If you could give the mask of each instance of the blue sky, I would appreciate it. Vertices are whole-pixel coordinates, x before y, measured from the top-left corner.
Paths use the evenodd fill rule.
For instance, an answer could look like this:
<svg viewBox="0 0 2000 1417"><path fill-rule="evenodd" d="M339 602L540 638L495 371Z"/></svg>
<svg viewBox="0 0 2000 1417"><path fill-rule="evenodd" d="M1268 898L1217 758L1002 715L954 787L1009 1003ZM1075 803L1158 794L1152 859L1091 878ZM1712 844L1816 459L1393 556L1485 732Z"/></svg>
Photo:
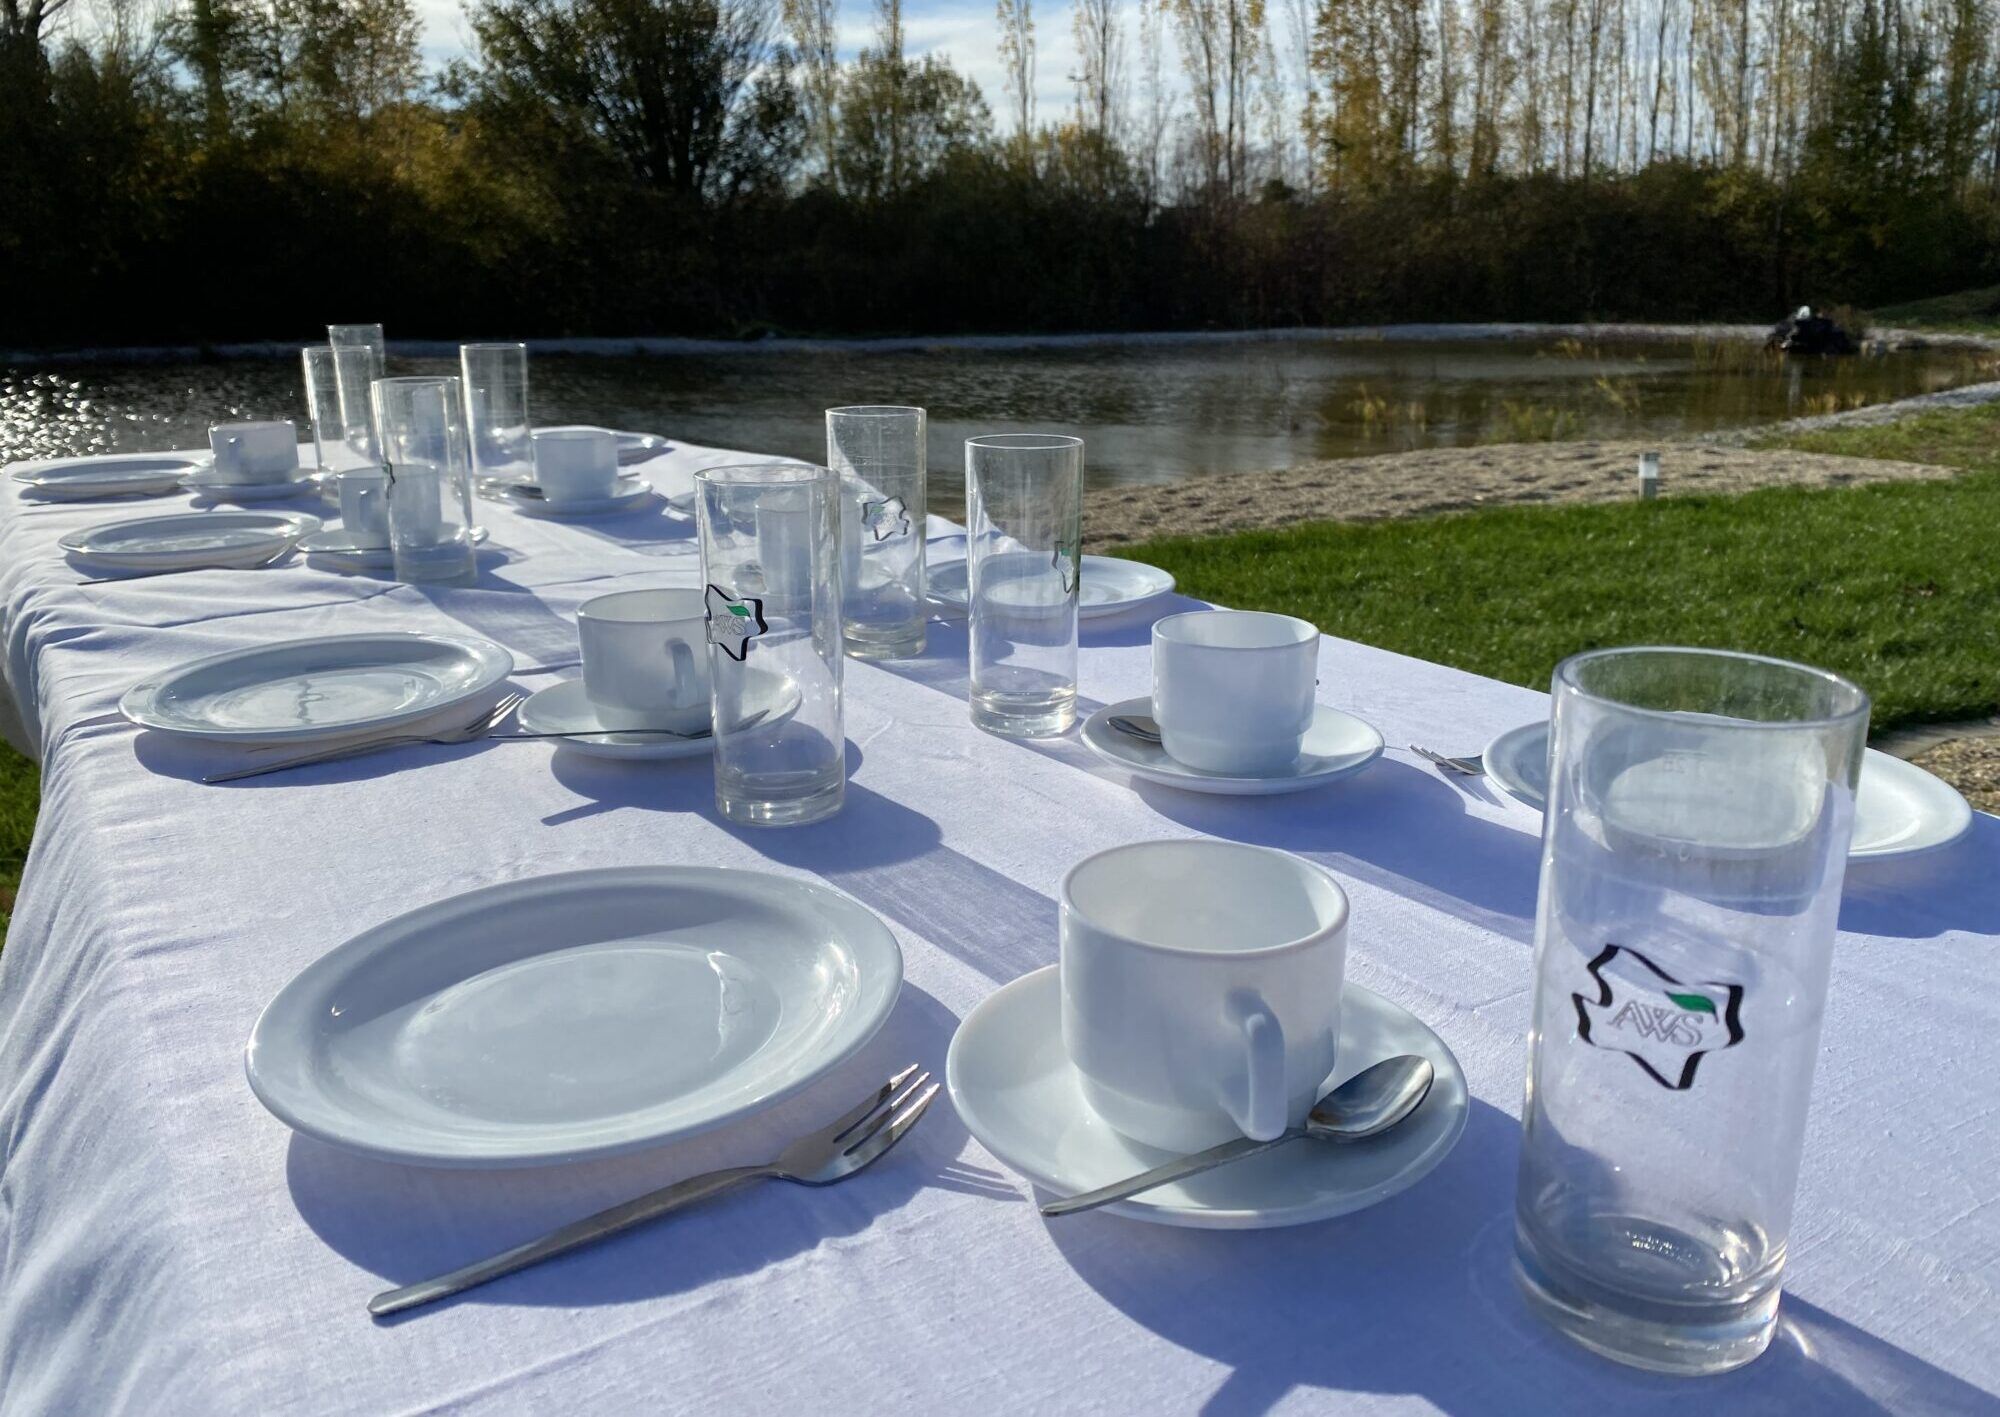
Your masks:
<svg viewBox="0 0 2000 1417"><path fill-rule="evenodd" d="M994 6L983 0L906 0L905 20L906 44L911 55L937 53L948 56L956 69L977 81L1000 127L1011 126L998 55L998 31ZM1036 87L1039 120L1052 122L1072 105L1074 52L1069 3L1044 2L1036 6ZM459 0L416 0L424 29L424 53L429 63L440 64L465 53L470 35ZM844 0L840 13L841 49L848 57L870 41L873 9L868 0ZM1136 12L1128 10L1126 45L1128 71L1136 54Z"/></svg>

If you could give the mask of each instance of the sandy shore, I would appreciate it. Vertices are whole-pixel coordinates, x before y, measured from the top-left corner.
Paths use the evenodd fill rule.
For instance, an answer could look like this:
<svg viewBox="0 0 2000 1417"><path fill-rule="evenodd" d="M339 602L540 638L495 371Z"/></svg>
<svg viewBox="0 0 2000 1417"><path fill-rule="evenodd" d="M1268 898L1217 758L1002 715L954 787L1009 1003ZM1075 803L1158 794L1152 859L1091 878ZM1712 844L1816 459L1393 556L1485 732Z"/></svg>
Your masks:
<svg viewBox="0 0 2000 1417"><path fill-rule="evenodd" d="M1928 465L1777 450L1758 451L1709 443L1594 441L1491 445L1319 461L1280 471L1200 478L1176 484L1111 488L1094 491L1086 498L1084 529L1087 550L1110 550L1149 539L1285 526L1308 520L1378 520L1517 503L1608 502L1635 498L1637 455L1648 447L1662 452L1661 496L1734 492L1775 485L1834 486L1866 482L1949 479L1954 470Z"/></svg>

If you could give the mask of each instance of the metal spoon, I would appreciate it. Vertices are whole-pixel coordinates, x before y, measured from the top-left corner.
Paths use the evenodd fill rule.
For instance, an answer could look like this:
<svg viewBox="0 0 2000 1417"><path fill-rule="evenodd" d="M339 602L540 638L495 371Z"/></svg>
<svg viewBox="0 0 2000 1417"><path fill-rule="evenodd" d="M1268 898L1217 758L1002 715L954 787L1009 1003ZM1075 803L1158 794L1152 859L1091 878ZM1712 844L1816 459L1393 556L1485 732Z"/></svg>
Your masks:
<svg viewBox="0 0 2000 1417"><path fill-rule="evenodd" d="M1145 715L1113 715L1108 720L1109 725L1114 729L1144 742L1159 745L1163 742L1157 721Z"/></svg>
<svg viewBox="0 0 2000 1417"><path fill-rule="evenodd" d="M1381 1134L1406 1119L1424 1099L1434 1080L1435 1069L1429 1060L1417 1055L1399 1055L1376 1063L1330 1091L1315 1105L1304 1126L1291 1128L1272 1140L1235 1139L1098 1189L1046 1203L1039 1208L1044 1216L1055 1217L1090 1210L1174 1181L1252 1156L1303 1137L1334 1142L1350 1142Z"/></svg>

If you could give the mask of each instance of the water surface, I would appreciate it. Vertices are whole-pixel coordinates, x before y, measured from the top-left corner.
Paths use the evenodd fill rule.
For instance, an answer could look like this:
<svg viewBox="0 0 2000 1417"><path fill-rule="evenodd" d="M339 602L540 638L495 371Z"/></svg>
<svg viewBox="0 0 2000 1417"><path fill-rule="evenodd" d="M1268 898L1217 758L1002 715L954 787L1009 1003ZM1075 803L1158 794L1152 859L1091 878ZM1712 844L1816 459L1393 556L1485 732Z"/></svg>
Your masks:
<svg viewBox="0 0 2000 1417"><path fill-rule="evenodd" d="M975 433L1050 430L1081 433L1093 485L1178 480L1194 474L1284 468L1318 458L1553 437L1665 437L1861 406L1996 377L1992 355L1955 349L1899 351L1838 360L1786 360L1737 344L1546 341L1369 341L1293 338L1217 343L1140 342L997 349L951 345L877 352L848 345L822 350L622 356L541 354L531 360L531 404L538 423L593 422L747 451L820 459L825 449L821 410L844 403L915 403L929 408L932 467L950 473L962 465L961 440ZM202 362L86 363L0 369L0 459L203 446L210 421L261 417L305 418L296 358ZM449 359L391 359L393 373L456 372Z"/></svg>

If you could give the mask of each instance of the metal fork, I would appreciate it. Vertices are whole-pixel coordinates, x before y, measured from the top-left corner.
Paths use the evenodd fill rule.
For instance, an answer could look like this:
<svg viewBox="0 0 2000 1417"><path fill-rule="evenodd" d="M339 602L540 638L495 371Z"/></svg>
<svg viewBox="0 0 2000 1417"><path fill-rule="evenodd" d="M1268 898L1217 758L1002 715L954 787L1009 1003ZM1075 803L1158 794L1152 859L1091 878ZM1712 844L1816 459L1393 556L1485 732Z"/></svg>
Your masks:
<svg viewBox="0 0 2000 1417"><path fill-rule="evenodd" d="M383 1317L439 1300L662 1217L691 1203L724 1193L755 1179L774 1178L810 1186L828 1186L854 1175L887 1152L919 1120L939 1090L938 1083L924 1087L930 1075L913 1064L892 1077L860 1105L826 1127L791 1143L772 1164L724 1169L689 1178L572 1223L545 1236L431 1280L392 1289L375 1296L367 1306L372 1316Z"/></svg>
<svg viewBox="0 0 2000 1417"><path fill-rule="evenodd" d="M525 694L515 692L505 696L493 707L468 724L436 733L411 733L372 738L362 742L208 775L200 780L205 784L217 784L300 767L361 756L392 747L420 743L452 744L466 742L484 736L508 717L526 698Z"/></svg>
<svg viewBox="0 0 2000 1417"><path fill-rule="evenodd" d="M1455 757L1438 753L1411 743L1410 750L1431 763L1451 773L1466 776L1483 776L1486 770L1483 761L1483 754L1471 757Z"/></svg>

